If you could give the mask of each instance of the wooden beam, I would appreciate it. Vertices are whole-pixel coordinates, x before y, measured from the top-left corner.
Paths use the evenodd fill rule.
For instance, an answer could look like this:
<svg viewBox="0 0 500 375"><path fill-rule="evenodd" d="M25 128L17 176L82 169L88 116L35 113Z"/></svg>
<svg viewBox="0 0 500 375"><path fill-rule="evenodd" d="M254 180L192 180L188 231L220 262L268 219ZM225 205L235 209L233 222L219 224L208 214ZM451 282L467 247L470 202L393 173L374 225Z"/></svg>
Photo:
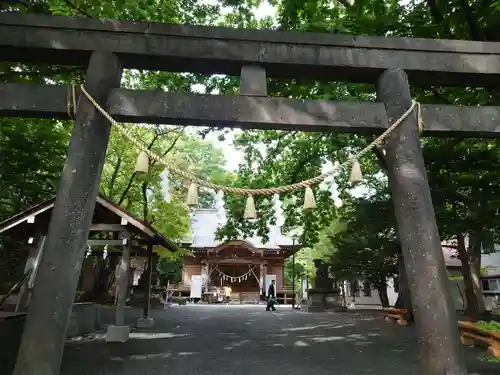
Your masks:
<svg viewBox="0 0 500 375"><path fill-rule="evenodd" d="M87 245L92 246L106 246L104 245L113 246L122 246L124 245L123 240L105 240L107 239L102 240L90 239L88 240L87 241Z"/></svg>
<svg viewBox="0 0 500 375"><path fill-rule="evenodd" d="M318 101L260 97L203 95L157 91L113 89L108 104L110 113L117 121L131 123L177 124L199 126L212 125L222 127L312 131L339 132L352 132L370 134L377 134L388 127L385 109L383 103ZM424 136L468 136L500 137L500 107L475 107L444 105L422 105ZM0 85L0 116L69 119L67 108L68 85L59 86L9 83Z"/></svg>
<svg viewBox="0 0 500 375"><path fill-rule="evenodd" d="M394 68L405 69L414 85L447 85L490 86L500 84L500 43L447 40L434 40L391 37L369 37L313 33L272 31L163 24L148 22L105 20L71 17L59 17L5 12L0 15L0 34L9 36L0 40L0 55L3 61L35 62L86 67L92 50L100 50L117 54L125 68L188 72L210 74L226 74L238 76L242 67L246 65L258 64L265 68L269 77L291 77L299 79L323 79L375 83L382 70Z"/></svg>
<svg viewBox="0 0 500 375"><path fill-rule="evenodd" d="M92 224L90 231L95 231L116 232L125 232L127 231L127 227L123 225L117 224Z"/></svg>

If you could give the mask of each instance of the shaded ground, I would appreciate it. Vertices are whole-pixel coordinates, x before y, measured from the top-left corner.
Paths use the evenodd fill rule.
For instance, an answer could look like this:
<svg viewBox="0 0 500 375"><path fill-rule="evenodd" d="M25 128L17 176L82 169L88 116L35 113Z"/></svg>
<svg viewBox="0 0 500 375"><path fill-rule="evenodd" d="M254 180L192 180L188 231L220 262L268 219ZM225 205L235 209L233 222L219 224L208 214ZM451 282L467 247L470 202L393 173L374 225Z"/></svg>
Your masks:
<svg viewBox="0 0 500 375"><path fill-rule="evenodd" d="M123 344L106 344L101 340L67 343L60 375L151 375L155 374L186 375L196 374L213 375L245 374L260 375L296 375L310 373L316 374L356 375L369 374L382 375L420 374L416 341L413 329L396 326L383 320L378 312L327 314L309 314L292 311L290 307L282 307L276 314L264 311L263 306L175 306L169 311L154 311L156 326L150 330L134 331L132 340ZM500 364L483 363L476 359L485 351L467 348L466 352L470 372L485 375L500 373ZM133 324L140 310L127 309L127 320ZM109 310L103 314L105 319L111 318Z"/></svg>

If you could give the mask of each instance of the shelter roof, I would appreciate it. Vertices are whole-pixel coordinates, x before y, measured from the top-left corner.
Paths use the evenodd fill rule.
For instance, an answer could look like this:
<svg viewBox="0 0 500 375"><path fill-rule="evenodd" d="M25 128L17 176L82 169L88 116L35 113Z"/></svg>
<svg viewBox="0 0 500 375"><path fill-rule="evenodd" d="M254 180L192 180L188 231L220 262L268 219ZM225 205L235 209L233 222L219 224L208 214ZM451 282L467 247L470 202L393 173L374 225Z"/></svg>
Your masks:
<svg viewBox="0 0 500 375"><path fill-rule="evenodd" d="M170 250L175 250L177 247L175 243L165 237L156 230L149 224L133 215L122 207L100 193L97 198L92 223L95 224L119 224L127 226L131 233L144 239L152 239L154 244L162 246ZM18 214L0 223L0 234L8 232L16 237L24 237L33 236L36 232L44 234L47 233L50 220L55 201L55 196Z"/></svg>

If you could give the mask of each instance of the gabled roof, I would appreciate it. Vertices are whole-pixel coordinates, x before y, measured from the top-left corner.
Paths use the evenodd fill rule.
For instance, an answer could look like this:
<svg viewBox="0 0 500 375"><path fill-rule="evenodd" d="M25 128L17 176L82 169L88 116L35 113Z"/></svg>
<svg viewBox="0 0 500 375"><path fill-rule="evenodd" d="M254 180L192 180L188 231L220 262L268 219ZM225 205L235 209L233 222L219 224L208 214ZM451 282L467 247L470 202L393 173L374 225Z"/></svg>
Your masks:
<svg viewBox="0 0 500 375"><path fill-rule="evenodd" d="M217 215L217 210L213 209L198 209L194 211L191 228L191 235L183 241L190 244L190 248L216 248L225 242L216 240L216 232L220 224ZM294 243L292 239L282 234L280 227L275 225L269 227L268 241L264 243L260 237L242 238L237 238L258 249L264 249L275 250L292 247Z"/></svg>
<svg viewBox="0 0 500 375"><path fill-rule="evenodd" d="M96 200L96 209L97 205L126 221L128 225L150 238L154 240L156 244L171 250L175 250L177 247L174 243L155 230L151 225L129 213L119 205L113 202L108 198L101 194L99 194ZM22 224L29 222L37 216L45 213L51 215L48 212L54 207L55 197L53 197L14 216L0 223L0 234L8 231Z"/></svg>

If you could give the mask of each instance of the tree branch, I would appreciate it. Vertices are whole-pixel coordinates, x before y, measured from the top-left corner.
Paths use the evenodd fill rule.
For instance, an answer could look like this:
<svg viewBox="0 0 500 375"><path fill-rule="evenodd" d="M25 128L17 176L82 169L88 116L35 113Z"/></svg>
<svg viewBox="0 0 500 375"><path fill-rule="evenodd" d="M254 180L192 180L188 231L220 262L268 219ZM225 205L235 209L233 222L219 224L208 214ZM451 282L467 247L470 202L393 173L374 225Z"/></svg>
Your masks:
<svg viewBox="0 0 500 375"><path fill-rule="evenodd" d="M448 38L453 38L453 34L449 26L445 21L445 19L437 4L436 0L426 0L431 16L435 23L441 26L445 32L442 35Z"/></svg>
<svg viewBox="0 0 500 375"><path fill-rule="evenodd" d="M344 6L344 7L348 9L352 8L352 5L350 4L348 0L337 0L337 2Z"/></svg>
<svg viewBox="0 0 500 375"><path fill-rule="evenodd" d="M184 125L177 136L172 143L162 155L162 157L166 156L175 146L177 142L183 134L183 132L185 128L185 126ZM151 166L153 166L156 164L156 160L153 160Z"/></svg>
<svg viewBox="0 0 500 375"><path fill-rule="evenodd" d="M90 18L92 18L92 16L90 15L84 10L78 7L69 0L63 0L65 4L74 10L78 13L79 13L84 16Z"/></svg>
<svg viewBox="0 0 500 375"><path fill-rule="evenodd" d="M467 0L460 0L460 6L464 12L465 16L468 26L470 36L472 40L479 41L483 39L478 27L477 22L477 21Z"/></svg>
<svg viewBox="0 0 500 375"><path fill-rule="evenodd" d="M143 206L143 219L145 222L149 222L147 221L148 213L148 208L147 189L148 185L147 182L143 182L142 185Z"/></svg>
<svg viewBox="0 0 500 375"><path fill-rule="evenodd" d="M118 173L121 166L122 159L120 158L122 157L118 157L118 159L113 172L110 182L108 186L108 195L111 196Z"/></svg>

